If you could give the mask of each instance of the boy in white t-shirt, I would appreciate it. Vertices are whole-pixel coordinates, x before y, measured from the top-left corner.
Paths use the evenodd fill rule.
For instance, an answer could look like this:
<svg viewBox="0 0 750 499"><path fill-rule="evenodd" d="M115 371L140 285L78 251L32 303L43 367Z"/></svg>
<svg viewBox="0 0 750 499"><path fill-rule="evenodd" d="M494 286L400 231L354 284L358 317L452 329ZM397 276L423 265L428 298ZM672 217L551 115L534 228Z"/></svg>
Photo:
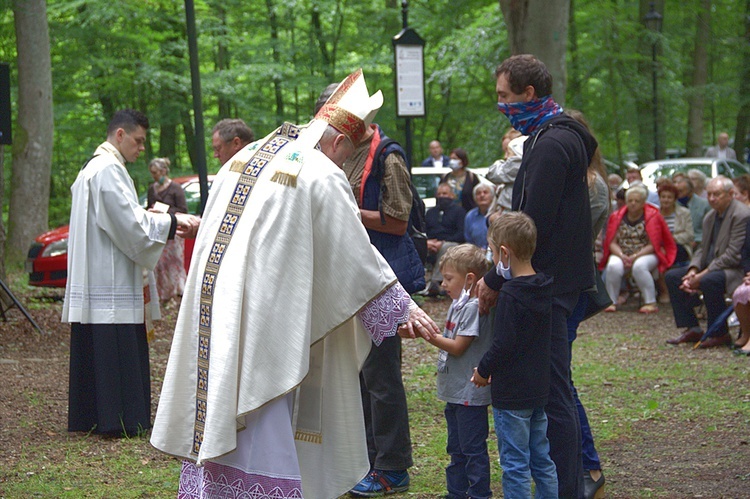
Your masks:
<svg viewBox="0 0 750 499"><path fill-rule="evenodd" d="M479 389L471 383L472 371L492 342L492 322L481 328L475 284L487 272L488 264L483 250L471 244L462 244L448 249L440 261L440 270L443 276L442 286L453 301L448 311L443 335L433 337L428 341L439 348L437 385L439 399L446 402L445 413L448 435L446 451L451 455L451 461L446 470L447 498L486 498L492 495L490 487L490 465L486 441L488 436L488 405L492 402L489 387ZM482 317L482 323L489 319Z"/></svg>

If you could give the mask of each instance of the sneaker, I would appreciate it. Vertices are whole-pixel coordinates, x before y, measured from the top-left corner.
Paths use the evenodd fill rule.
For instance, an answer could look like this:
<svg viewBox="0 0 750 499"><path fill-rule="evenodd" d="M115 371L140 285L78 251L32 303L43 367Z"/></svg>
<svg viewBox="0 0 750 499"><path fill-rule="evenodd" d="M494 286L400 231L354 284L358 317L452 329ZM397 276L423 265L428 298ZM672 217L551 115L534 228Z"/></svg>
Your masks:
<svg viewBox="0 0 750 499"><path fill-rule="evenodd" d="M410 481L408 471L404 470L396 471L373 469L370 473L357 484L349 493L354 496L365 497L372 497L408 491Z"/></svg>

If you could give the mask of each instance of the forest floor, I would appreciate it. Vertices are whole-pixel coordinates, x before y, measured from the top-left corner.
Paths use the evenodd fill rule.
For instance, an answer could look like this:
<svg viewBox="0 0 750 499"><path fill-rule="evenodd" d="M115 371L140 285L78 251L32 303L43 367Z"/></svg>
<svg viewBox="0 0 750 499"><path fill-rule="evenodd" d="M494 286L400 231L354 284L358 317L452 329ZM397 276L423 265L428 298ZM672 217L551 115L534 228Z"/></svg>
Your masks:
<svg viewBox="0 0 750 499"><path fill-rule="evenodd" d="M635 312L637 304L629 303L622 312L600 315L582 324L574 352L574 378L589 415L607 480L606 497L750 497L750 359L733 355L728 349L693 350L687 346L672 347L664 341L677 333L669 305L662 305L660 313L645 317ZM0 464L0 497L55 497L65 491L71 497L175 497L174 479L154 491L134 493L107 468L105 456L119 450L119 440L66 432L69 341L69 325L60 323L61 293L56 290L26 290L18 294L45 332L37 333L16 308L8 311L8 322L0 320ZM445 432L439 402L431 398L426 406L415 400L413 393L421 390L433 398L435 349L421 341L404 341L404 374L409 396L413 444L416 450L410 497L438 497L442 471L431 464L441 448L425 451L423 441ZM152 395L155 414L178 306L174 302L165 308L165 319L157 323L157 338L151 343ZM174 475L179 464L156 451L144 441L136 442L138 466L161 468L164 475ZM78 474L111 486L111 496L105 492L76 493L82 479ZM448 299L426 299L425 308L439 323L445 319ZM425 417L416 412L431 410L426 419L433 422L426 432L421 426ZM501 488L495 479L500 471L493 471L493 491L501 497ZM52 486L62 472L68 481L57 489ZM76 445L83 437L88 441L85 449ZM103 467L92 469L92 458ZM442 467L446 462L444 454L438 457Z"/></svg>

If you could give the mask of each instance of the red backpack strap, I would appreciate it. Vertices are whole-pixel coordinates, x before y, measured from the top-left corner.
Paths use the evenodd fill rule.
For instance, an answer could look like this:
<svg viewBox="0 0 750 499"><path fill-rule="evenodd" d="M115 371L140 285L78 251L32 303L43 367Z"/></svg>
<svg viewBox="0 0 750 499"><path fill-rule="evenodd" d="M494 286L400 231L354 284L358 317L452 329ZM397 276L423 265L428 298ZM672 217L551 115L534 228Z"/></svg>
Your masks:
<svg viewBox="0 0 750 499"><path fill-rule="evenodd" d="M372 124L370 125L374 132L365 165L361 181L359 201L360 205L362 204L364 197L364 192L366 181L371 173L374 160L375 153L381 140L377 125Z"/></svg>

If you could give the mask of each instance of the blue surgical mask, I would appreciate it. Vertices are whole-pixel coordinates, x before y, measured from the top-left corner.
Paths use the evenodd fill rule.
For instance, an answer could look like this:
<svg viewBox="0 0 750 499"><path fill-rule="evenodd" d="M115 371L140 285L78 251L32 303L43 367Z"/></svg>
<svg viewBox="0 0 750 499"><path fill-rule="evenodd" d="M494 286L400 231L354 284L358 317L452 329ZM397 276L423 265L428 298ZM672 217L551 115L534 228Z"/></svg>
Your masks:
<svg viewBox="0 0 750 499"><path fill-rule="evenodd" d="M507 268L503 263L501 259L500 260L496 267L496 273L501 276L506 280L511 280L513 277L510 268L510 260L508 263Z"/></svg>
<svg viewBox="0 0 750 499"><path fill-rule="evenodd" d="M159 185L163 185L166 181L166 176L161 176L158 181Z"/></svg>

